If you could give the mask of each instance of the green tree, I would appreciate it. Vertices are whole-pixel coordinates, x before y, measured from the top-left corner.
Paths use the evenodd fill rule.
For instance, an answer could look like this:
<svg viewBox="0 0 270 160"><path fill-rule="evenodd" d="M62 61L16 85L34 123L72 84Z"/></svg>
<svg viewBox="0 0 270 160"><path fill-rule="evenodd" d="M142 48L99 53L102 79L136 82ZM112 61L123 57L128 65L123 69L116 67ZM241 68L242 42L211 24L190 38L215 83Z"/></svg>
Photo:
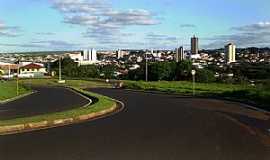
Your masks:
<svg viewBox="0 0 270 160"><path fill-rule="evenodd" d="M207 69L198 69L196 75L196 81L199 82L205 83L212 82L216 81L215 74L211 71Z"/></svg>

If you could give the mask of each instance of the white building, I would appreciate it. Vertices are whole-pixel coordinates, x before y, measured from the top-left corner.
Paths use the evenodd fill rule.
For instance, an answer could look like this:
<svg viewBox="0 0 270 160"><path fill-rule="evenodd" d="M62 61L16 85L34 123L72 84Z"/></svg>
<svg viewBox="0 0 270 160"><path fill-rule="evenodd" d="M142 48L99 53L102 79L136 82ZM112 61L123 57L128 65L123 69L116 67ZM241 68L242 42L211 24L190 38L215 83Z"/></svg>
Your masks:
<svg viewBox="0 0 270 160"><path fill-rule="evenodd" d="M119 49L117 52L117 59L120 59L124 57L124 56L123 52Z"/></svg>
<svg viewBox="0 0 270 160"><path fill-rule="evenodd" d="M176 53L175 58L176 62L179 62L185 60L186 58L184 51L184 49L182 46L178 48L176 48Z"/></svg>
<svg viewBox="0 0 270 160"><path fill-rule="evenodd" d="M97 59L97 51L94 49L90 49L92 50L84 50L81 52L69 54L68 56L77 63L79 64L77 65L87 65L94 64L98 62Z"/></svg>
<svg viewBox="0 0 270 160"><path fill-rule="evenodd" d="M236 45L232 44L234 43L229 43L229 44L225 46L226 61L227 63L231 63L236 62L236 57L235 59L236 51Z"/></svg>

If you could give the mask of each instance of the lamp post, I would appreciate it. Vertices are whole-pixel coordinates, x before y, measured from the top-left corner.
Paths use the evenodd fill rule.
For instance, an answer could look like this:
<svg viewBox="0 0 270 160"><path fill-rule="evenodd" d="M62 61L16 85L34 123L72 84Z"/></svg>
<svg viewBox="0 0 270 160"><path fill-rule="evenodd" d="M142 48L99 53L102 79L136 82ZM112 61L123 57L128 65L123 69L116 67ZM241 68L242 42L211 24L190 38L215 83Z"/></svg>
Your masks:
<svg viewBox="0 0 270 160"><path fill-rule="evenodd" d="M62 80L62 67L61 60L62 62L62 58L60 55L59 60L59 79L58 83L63 84L65 83L65 80Z"/></svg>
<svg viewBox="0 0 270 160"><path fill-rule="evenodd" d="M59 60L59 81L60 83L62 79L61 66L61 61L62 59L60 55Z"/></svg>
<svg viewBox="0 0 270 160"><path fill-rule="evenodd" d="M148 52L146 48L145 59L146 63L144 64L146 65L145 68L145 81L148 82L148 61L147 52Z"/></svg>
<svg viewBox="0 0 270 160"><path fill-rule="evenodd" d="M191 72L193 81L193 96L195 96L195 80L196 70L192 70Z"/></svg>

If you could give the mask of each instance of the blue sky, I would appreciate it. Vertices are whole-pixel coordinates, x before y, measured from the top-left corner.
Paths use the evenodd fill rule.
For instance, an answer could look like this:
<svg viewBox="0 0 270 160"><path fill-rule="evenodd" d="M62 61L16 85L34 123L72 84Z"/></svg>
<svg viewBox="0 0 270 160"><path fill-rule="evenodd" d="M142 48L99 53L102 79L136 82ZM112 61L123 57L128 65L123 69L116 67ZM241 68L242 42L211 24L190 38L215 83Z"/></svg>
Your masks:
<svg viewBox="0 0 270 160"><path fill-rule="evenodd" d="M270 4L270 0L203 0L205 1L195 0L182 1L176 0L138 0L134 1L124 0L19 0L0 0L0 52L25 51L64 50L75 50L87 48L107 49L128 48L134 49L139 48L172 49L180 45L184 45L186 49L189 49L190 37L196 34L200 39L200 48L218 48L222 47L229 42L233 42L240 47L254 46L263 47L270 47L270 12L269 8Z"/></svg>

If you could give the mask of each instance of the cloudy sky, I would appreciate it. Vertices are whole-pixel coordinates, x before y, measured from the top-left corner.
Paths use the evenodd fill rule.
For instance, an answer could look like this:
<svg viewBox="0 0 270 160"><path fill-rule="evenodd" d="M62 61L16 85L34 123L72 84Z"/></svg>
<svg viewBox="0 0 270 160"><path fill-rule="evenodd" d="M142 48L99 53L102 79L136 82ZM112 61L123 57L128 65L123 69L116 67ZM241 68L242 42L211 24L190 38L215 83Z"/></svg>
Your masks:
<svg viewBox="0 0 270 160"><path fill-rule="evenodd" d="M86 48L108 49L127 48L133 49L140 48L171 49L183 44L189 50L190 37L196 34L200 39L200 48L216 48L223 47L225 43L232 42L241 47L252 46L256 46L261 47L266 46L270 47L270 0L187 0L185 1L175 0L74 0L0 0L0 52L27 51L62 50L76 50Z"/></svg>

